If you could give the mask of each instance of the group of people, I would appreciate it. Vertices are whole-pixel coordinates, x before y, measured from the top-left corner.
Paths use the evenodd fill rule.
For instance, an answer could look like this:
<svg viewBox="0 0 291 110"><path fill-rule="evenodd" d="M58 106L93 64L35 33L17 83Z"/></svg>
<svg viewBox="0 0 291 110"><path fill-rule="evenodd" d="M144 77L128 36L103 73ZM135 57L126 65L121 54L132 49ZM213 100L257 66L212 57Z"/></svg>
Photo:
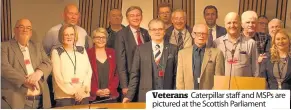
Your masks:
<svg viewBox="0 0 291 110"><path fill-rule="evenodd" d="M146 99L146 92L153 90L209 90L213 88L214 82L214 76L264 77L267 83L267 89L291 89L291 38L282 27L280 19L274 19L269 22L265 16L259 16L253 11L246 11L240 17L237 13L233 12L228 13L224 19L225 26L219 26L215 23L218 17L218 11L216 7L211 5L205 7L203 13L206 24L197 24L192 28L186 25L186 12L180 9L173 11L168 3L162 3L158 8L158 18L151 20L148 24L148 30L140 27L142 21L143 15L142 9L137 6L132 6L127 9L126 16L129 25L125 27L121 23L123 17L120 10L116 9L112 9L108 16L110 26L106 29L101 27L94 30L90 36L87 33L83 28L78 25L80 15L77 6L70 4L65 7L63 15L64 22L53 27L49 30L41 43L29 41L32 35L32 24L30 20L26 19L21 19L16 22L14 29L14 38L8 41L2 42L1 53L1 94L2 98L1 103L1 108L50 108L51 106L58 107L85 104L91 102L118 102L118 100L124 103L129 102L144 102Z"/></svg>

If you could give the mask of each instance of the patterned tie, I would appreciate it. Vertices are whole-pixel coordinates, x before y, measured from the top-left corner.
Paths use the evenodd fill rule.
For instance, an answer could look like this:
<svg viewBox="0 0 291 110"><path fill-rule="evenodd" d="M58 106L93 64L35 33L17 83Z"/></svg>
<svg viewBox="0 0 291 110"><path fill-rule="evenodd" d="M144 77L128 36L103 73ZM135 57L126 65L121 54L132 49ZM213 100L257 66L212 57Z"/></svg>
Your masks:
<svg viewBox="0 0 291 110"><path fill-rule="evenodd" d="M178 35L178 45L177 43L178 47L179 50L183 49L183 45L184 43L182 35L182 32L179 32Z"/></svg>
<svg viewBox="0 0 291 110"><path fill-rule="evenodd" d="M136 44L140 45L143 44L142 39L141 41L140 30L138 30L136 31L137 35L137 41L138 43Z"/></svg>
<svg viewBox="0 0 291 110"><path fill-rule="evenodd" d="M208 46L212 46L213 42L212 28L210 28L209 31Z"/></svg>
<svg viewBox="0 0 291 110"><path fill-rule="evenodd" d="M158 65L159 64L161 55L160 46L157 44L155 47L155 56L154 56L156 64Z"/></svg>

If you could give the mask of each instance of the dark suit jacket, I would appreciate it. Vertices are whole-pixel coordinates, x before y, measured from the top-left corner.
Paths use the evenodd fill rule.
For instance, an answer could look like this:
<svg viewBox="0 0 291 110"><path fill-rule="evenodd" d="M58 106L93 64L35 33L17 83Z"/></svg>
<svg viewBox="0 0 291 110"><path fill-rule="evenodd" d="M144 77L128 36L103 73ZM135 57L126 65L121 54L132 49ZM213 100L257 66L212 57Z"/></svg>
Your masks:
<svg viewBox="0 0 291 110"><path fill-rule="evenodd" d="M153 81L153 74L152 76L153 70L153 63L152 61L153 57L152 42L149 42L145 44L140 46L136 49L132 66L130 77L130 82L128 87L129 89L127 95L126 93L126 97L132 100L136 92L138 94L137 99L138 102L144 102L146 98L146 92L147 92L153 89L152 85ZM176 71L177 55L177 47L172 44L165 42L161 59L165 59L163 64L165 68L164 83L163 87L164 89L173 90L175 86Z"/></svg>
<svg viewBox="0 0 291 110"><path fill-rule="evenodd" d="M24 87L23 84L25 80L25 75L26 77L27 73L26 67L24 63L24 57L18 45L18 43L15 39L11 39L11 40L2 43L1 52L2 52L1 59L2 60L1 65L1 96L6 98L7 101L11 106L13 108L23 109L25 104L25 100L28 89L28 88ZM43 79L42 79L38 82L40 86L42 92L43 98L43 108L49 108L51 107L49 91L47 83L47 78L50 73L52 69L51 62L49 58L47 56L44 50L42 45L30 41L29 44L29 49L31 61L34 70L38 69L42 71L44 75ZM1 103L3 102L2 100Z"/></svg>
<svg viewBox="0 0 291 110"><path fill-rule="evenodd" d="M124 28L118 32L116 38L115 43L115 47L117 59L117 73L119 73L119 76L121 88L127 88L129 79L129 72L131 68L133 59L134 52L137 46L136 42L135 41L134 36L129 26L125 27L127 28ZM140 28L141 34L144 40L144 42L146 42L150 41L150 38L147 30Z"/></svg>
<svg viewBox="0 0 291 110"><path fill-rule="evenodd" d="M119 83L118 74L116 72L116 64L115 59L116 61L115 52L114 50L110 48L106 48L105 51L106 51L107 59L109 63L109 69L108 86L108 90L109 88L111 95L109 96L114 97L118 97L119 95L117 91L117 88ZM91 94L90 98L91 100L95 100L96 98L96 91L98 91L98 73L96 59L95 47L88 49L87 51L91 66L92 70L91 86Z"/></svg>
<svg viewBox="0 0 291 110"><path fill-rule="evenodd" d="M164 41L169 42L171 36L174 29L174 26L173 25L171 26L168 28L167 27L166 33L164 39ZM190 34L190 36L192 32L192 28L187 25L185 26L188 31ZM193 45L193 39L191 36L192 39L191 40Z"/></svg>
<svg viewBox="0 0 291 110"><path fill-rule="evenodd" d="M218 38L226 34L227 32L225 28L218 25L216 25L216 37Z"/></svg>
<svg viewBox="0 0 291 110"><path fill-rule="evenodd" d="M262 62L261 63L261 67L260 72L261 70L261 75L262 75L266 78L267 82L268 89L278 89L278 84L273 72L274 62L273 64L270 60L270 57L266 59ZM287 67L287 72L285 77L282 83L282 89L291 90L291 58L289 57L288 61L288 65L286 65Z"/></svg>

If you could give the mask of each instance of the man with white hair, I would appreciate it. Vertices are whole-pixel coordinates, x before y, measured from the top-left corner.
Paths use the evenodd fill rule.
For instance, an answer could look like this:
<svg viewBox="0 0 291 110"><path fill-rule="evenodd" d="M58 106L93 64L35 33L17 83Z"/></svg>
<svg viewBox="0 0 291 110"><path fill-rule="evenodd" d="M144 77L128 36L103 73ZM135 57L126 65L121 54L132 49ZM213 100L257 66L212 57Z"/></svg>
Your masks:
<svg viewBox="0 0 291 110"><path fill-rule="evenodd" d="M257 62L257 45L255 45L256 42L252 39L245 37L241 34L240 35L241 26L241 22L238 14L234 12L231 12L226 15L224 22L225 20L225 27L227 31L227 35L217 38L214 43L216 47L221 50L224 56L225 62L225 75L227 76L231 75L232 76L256 77L260 76L259 71L259 66Z"/></svg>
<svg viewBox="0 0 291 110"><path fill-rule="evenodd" d="M252 11L246 11L242 14L241 18L242 22L242 29L243 27L242 35L248 38L251 38L255 40L256 41L258 53L262 55L259 56L265 56L263 55L267 52L269 52L270 46L270 41L271 43L270 36L266 34L261 32L257 32L258 17L256 12Z"/></svg>
<svg viewBox="0 0 291 110"><path fill-rule="evenodd" d="M276 18L275 18L271 20L268 25L269 33L272 38L276 32L280 29L282 28L282 21Z"/></svg>

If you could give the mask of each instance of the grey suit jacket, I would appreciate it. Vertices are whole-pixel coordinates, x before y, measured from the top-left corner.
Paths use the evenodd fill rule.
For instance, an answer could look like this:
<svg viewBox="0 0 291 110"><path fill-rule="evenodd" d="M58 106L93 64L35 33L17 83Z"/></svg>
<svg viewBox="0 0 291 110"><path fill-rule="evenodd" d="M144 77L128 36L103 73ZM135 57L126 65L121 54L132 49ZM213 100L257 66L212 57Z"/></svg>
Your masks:
<svg viewBox="0 0 291 110"><path fill-rule="evenodd" d="M224 58L222 53L219 49L215 48L206 48L205 51L202 63L201 72L200 78L199 89L212 89L212 88L214 84L214 75L224 76ZM193 59L192 55L193 51L193 45L192 47L186 48L179 51L178 58L177 76L176 81L176 88L180 90L193 90L194 88L194 80L193 65L192 59Z"/></svg>
<svg viewBox="0 0 291 110"><path fill-rule="evenodd" d="M132 100L134 96L136 93L138 94L137 99L138 102L144 102L146 98L146 92L147 92L153 89L152 85L153 85L153 64L152 60L153 56L152 46L152 42L149 42L145 44L140 46L136 49L133 62L130 76L130 80L128 88L129 88L128 92L126 95L126 97ZM165 69L164 75L163 88L169 90L173 90L175 86L176 69L177 55L177 48L175 45L164 42L164 47L161 59L162 59L163 63L162 64Z"/></svg>
<svg viewBox="0 0 291 110"><path fill-rule="evenodd" d="M130 71L133 59L134 52L137 46L137 45L131 30L129 26L128 26L124 28L117 33L115 42L115 46L117 66L117 73L119 73L119 76L121 88L127 88L128 84L129 75L129 71ZM150 41L150 38L147 30L140 28L141 34L144 40L144 42L146 42Z"/></svg>
<svg viewBox="0 0 291 110"><path fill-rule="evenodd" d="M24 62L24 57L20 49L16 40L14 39L9 40L9 41L1 43L2 44L1 51L2 52L1 59L2 60L1 65L1 96L6 98L6 99L9 104L13 108L23 109L25 104L25 99L27 92L27 88L23 86L27 72ZM49 92L47 82L46 80L52 69L51 62L49 58L47 56L44 50L42 45L34 43L30 41L28 49L29 47L30 56L32 64L34 70L38 69L41 70L44 74L44 76L39 82L43 97L43 108L50 108L51 106ZM1 103L5 103L2 99Z"/></svg>
<svg viewBox="0 0 291 110"><path fill-rule="evenodd" d="M226 34L227 33L225 28L218 25L216 25L216 37L218 38Z"/></svg>

